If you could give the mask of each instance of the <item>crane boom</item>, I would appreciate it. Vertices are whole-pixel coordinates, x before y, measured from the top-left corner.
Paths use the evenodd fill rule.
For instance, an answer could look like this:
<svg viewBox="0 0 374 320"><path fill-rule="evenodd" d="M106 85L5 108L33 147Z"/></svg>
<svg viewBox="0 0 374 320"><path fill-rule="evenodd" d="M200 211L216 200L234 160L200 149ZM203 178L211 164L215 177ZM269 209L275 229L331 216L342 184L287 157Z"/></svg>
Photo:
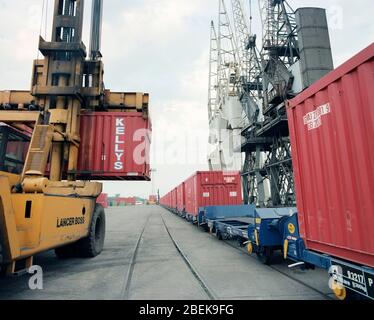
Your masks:
<svg viewBox="0 0 374 320"><path fill-rule="evenodd" d="M244 77L244 79L248 79L249 69L249 60L248 51L249 39L251 32L248 26L246 18L244 12L243 5L241 0L231 0L233 15L233 17L236 39L237 37L239 63L241 64L241 77Z"/></svg>

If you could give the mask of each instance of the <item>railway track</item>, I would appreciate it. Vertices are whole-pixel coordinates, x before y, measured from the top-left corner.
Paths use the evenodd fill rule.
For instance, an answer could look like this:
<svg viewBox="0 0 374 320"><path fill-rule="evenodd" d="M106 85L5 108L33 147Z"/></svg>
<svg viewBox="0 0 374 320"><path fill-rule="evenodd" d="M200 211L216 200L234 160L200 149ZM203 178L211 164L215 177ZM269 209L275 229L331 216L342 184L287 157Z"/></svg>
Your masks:
<svg viewBox="0 0 374 320"><path fill-rule="evenodd" d="M150 214L147 218L143 228L137 240L132 256L130 261L130 265L128 270L124 284L121 295L122 300L128 300L129 298L130 291L131 287L131 282L135 267L137 257L141 241L143 237L146 228L151 217L151 215Z"/></svg>
<svg viewBox="0 0 374 320"><path fill-rule="evenodd" d="M203 279L199 274L197 270L193 265L191 262L181 249L177 242L176 241L173 237L167 225L163 216L161 214L161 218L165 227L166 231L168 234L177 251L185 263L186 265L193 275L210 300L217 300L217 296L215 294L209 287Z"/></svg>
<svg viewBox="0 0 374 320"><path fill-rule="evenodd" d="M295 277L285 272L273 265L267 266L264 265L264 267L268 267L275 271L292 280L299 284L304 286L318 294L322 297L329 300L334 300L333 298L322 291ZM204 290L208 287L201 277L196 272L196 268L193 267L191 263L183 253L179 246L175 240L172 236L169 230L163 217L161 216L166 229L169 235L177 250L180 254L197 279L201 284ZM236 246L228 241L222 241L227 245L237 250L242 254L252 259L258 260L257 258L249 255L240 248L241 247ZM209 297L213 293L209 288L207 293ZM216 300L214 293L212 300Z"/></svg>
<svg viewBox="0 0 374 320"><path fill-rule="evenodd" d="M270 268L275 271L292 280L300 284L317 293L322 297L329 300L334 300L333 298L322 291L297 278L285 272L273 265L264 266L266 265L263 266L266 267ZM241 247L236 246L228 241L223 241L225 244L237 250L242 254L247 256L252 259L257 259L256 257L249 255L240 248Z"/></svg>
<svg viewBox="0 0 374 320"><path fill-rule="evenodd" d="M213 291L209 287L203 279L199 274L197 270L188 258L172 235L163 215L160 215L164 228L170 239L172 243L176 249L179 255L195 279L206 295L209 300L217 300L217 297ZM130 261L130 265L125 279L121 295L121 299L126 300L130 298L132 279L136 265L139 248L140 248L142 239L150 219L151 214L147 219L138 238Z"/></svg>
<svg viewBox="0 0 374 320"><path fill-rule="evenodd" d="M218 296L209 286L186 254L173 236L171 231L163 214L160 215L160 216L164 229L173 245L190 272L209 300L218 300ZM141 246L143 236L149 223L151 216L148 216L135 245L130 262L130 265L125 279L121 296L122 299L127 300L130 298L132 283L132 279L137 262L138 252ZM263 266L269 268L287 278L305 287L319 295L322 299L334 300L331 296L296 277L293 276L277 267L277 266L272 265L270 266ZM223 243L238 251L242 254L252 259L256 259L256 257L250 256L241 248L229 241L224 240Z"/></svg>

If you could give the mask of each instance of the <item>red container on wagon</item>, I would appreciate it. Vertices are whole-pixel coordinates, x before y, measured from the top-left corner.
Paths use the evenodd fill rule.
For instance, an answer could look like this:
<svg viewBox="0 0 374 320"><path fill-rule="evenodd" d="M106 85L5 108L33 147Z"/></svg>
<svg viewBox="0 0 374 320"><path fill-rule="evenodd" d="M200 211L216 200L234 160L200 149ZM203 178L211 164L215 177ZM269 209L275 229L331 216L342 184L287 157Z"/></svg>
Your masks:
<svg viewBox="0 0 374 320"><path fill-rule="evenodd" d="M167 207L167 208L171 208L172 206L172 192L167 193L164 197L163 204L163 205Z"/></svg>
<svg viewBox="0 0 374 320"><path fill-rule="evenodd" d="M167 206L168 208L172 208L172 192L169 192L167 196Z"/></svg>
<svg viewBox="0 0 374 320"><path fill-rule="evenodd" d="M372 45L326 76L289 102L288 115L291 139L300 231L308 249L313 250L374 268L374 140L374 43Z"/></svg>
<svg viewBox="0 0 374 320"><path fill-rule="evenodd" d="M101 205L105 208L108 208L108 194L102 193L97 199L97 203Z"/></svg>
<svg viewBox="0 0 374 320"><path fill-rule="evenodd" d="M177 209L177 188L174 188L171 192L171 208L175 210Z"/></svg>
<svg viewBox="0 0 374 320"><path fill-rule="evenodd" d="M161 198L160 202L163 206L168 207L168 195L166 195L162 198Z"/></svg>
<svg viewBox="0 0 374 320"><path fill-rule="evenodd" d="M167 202L166 199L166 195L160 198L160 203L162 206L166 206Z"/></svg>
<svg viewBox="0 0 374 320"><path fill-rule="evenodd" d="M241 177L239 172L206 171L203 172L198 172L185 181L185 209L187 214L196 217L198 214L199 207L209 206L232 205L242 205L242 192Z"/></svg>
<svg viewBox="0 0 374 320"><path fill-rule="evenodd" d="M184 182L178 186L177 189L177 211L181 213L183 213L185 210L185 184Z"/></svg>
<svg viewBox="0 0 374 320"><path fill-rule="evenodd" d="M81 116L81 145L79 150L78 171L78 179L103 180L150 180L150 169L149 160L151 127L149 119L144 119L143 114L138 112L83 112Z"/></svg>
<svg viewBox="0 0 374 320"><path fill-rule="evenodd" d="M166 194L161 200L161 204L166 207L170 208L170 203L171 205L170 198L170 193Z"/></svg>

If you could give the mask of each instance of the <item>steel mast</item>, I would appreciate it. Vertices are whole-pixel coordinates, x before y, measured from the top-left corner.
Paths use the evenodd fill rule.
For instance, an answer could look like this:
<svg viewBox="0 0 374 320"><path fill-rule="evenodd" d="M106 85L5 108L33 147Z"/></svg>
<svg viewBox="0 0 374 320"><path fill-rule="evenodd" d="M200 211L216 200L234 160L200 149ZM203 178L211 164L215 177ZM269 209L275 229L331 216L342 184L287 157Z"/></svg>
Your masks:
<svg viewBox="0 0 374 320"><path fill-rule="evenodd" d="M210 137L209 142L212 148L212 152L208 156L208 162L211 170L240 170L241 154L238 152L233 152L233 144L238 144L242 123L241 106L239 100L239 95L237 85L240 78L240 66L236 41L224 0L219 0L218 34L215 31L214 24L211 25L211 41L210 64L209 106L210 124ZM215 106L215 113L211 113L213 105ZM216 85L213 84L216 78Z"/></svg>

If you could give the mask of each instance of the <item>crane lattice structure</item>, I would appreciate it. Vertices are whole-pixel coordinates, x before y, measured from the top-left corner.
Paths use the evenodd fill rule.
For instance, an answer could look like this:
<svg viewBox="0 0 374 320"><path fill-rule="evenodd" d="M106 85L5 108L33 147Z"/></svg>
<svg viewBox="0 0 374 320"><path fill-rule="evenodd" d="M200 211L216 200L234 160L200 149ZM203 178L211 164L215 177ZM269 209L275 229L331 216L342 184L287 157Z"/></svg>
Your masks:
<svg viewBox="0 0 374 320"><path fill-rule="evenodd" d="M240 80L240 75L242 74L237 45L235 37L224 0L219 0L219 7L218 30L217 33L213 21L211 25L210 54L209 78L208 109L210 128L210 135L209 142L212 147L213 152L208 157L209 166L211 170L215 169L224 170L231 167L226 158L225 160L224 152L227 147L223 147L225 140L231 140L233 129L237 129L237 125L231 116L227 111L227 107L230 99L238 97L239 93L237 84Z"/></svg>
<svg viewBox="0 0 374 320"><path fill-rule="evenodd" d="M325 10L317 8L300 8L295 12L286 0L258 0L262 25L262 39L261 50L257 50L257 36L252 33L252 1L250 1L251 19L247 20L242 0L231 0L232 25L224 0L219 0L219 24L218 33L215 37L217 45L217 60L212 59L212 48L211 52L211 62L216 62L218 72L214 74L211 67L210 77L217 77L216 95L215 103L222 119L228 119L228 130L234 122L237 130L240 127L235 117L227 118L227 114L239 112L234 110L238 104L243 113L241 135L244 141L235 151L245 153L242 169L244 196L245 203L251 203L260 206L294 206L296 202L286 104L289 100L333 69L333 65ZM211 127L225 128L225 123L218 124L211 120ZM209 95L210 106L212 106L212 94ZM210 83L210 91L214 87ZM308 42L312 37L314 42Z"/></svg>
<svg viewBox="0 0 374 320"><path fill-rule="evenodd" d="M213 21L211 21L210 45L210 50L209 73L209 80L208 103L208 107L209 123L213 117L219 115L219 112L217 104L218 94L217 96L218 82L218 41L216 29Z"/></svg>
<svg viewBox="0 0 374 320"><path fill-rule="evenodd" d="M219 82L218 90L219 104L221 108L224 103L227 96L237 95L237 89L236 84L241 73L238 55L238 50L226 5L224 0L220 0L219 11L218 38L218 84Z"/></svg>
<svg viewBox="0 0 374 320"><path fill-rule="evenodd" d="M240 75L237 84L241 102L247 118L250 123L258 121L259 111L258 105L261 99L262 84L261 77L261 66L260 57L256 45L256 35L251 34L251 25L249 24L244 11L244 7L241 0L231 0L234 25L238 54Z"/></svg>
<svg viewBox="0 0 374 320"><path fill-rule="evenodd" d="M243 130L243 135L246 140L242 147L246 155L242 172L245 202L259 205L286 206L295 204L294 184L291 154L285 102L289 95L288 89L292 76L288 70L299 58L298 42L296 28L295 12L284 0L259 0L263 34L261 54L257 54L256 36L251 34L253 41L248 42L247 50L251 51L249 64L253 66L248 75L250 79L248 91L259 100L262 107L260 121L252 121L250 125Z"/></svg>
<svg viewBox="0 0 374 320"><path fill-rule="evenodd" d="M238 55L240 60L241 72L239 80L237 84L241 104L245 114L246 120L246 124L245 128L247 136L254 136L262 117L262 76L261 57L256 44L257 36L251 32L251 18L249 24L246 17L242 0L231 0L232 9L236 40L238 44ZM259 145L252 144L250 148L246 148L244 164L242 169L243 179L244 198L246 203L254 203L256 199L265 197L265 192L263 187L262 178L259 171L261 167L261 160L263 156Z"/></svg>
<svg viewBox="0 0 374 320"><path fill-rule="evenodd" d="M211 48L210 90L216 90L216 96L210 93L209 97L210 127L223 128L226 124L212 121L211 112L213 104L219 112L222 119L234 112L237 117L238 112L234 110L238 104L242 111L241 128L242 144L233 150L246 154L242 165L242 172L244 196L244 202L261 206L294 206L296 201L288 123L286 108L287 100L291 99L333 69L333 64L325 9L306 7L294 11L286 0L258 0L262 26L261 49L257 49L257 35L252 33L252 0L249 0L250 18L247 20L242 0L230 0L233 23L230 23L229 14L224 0L219 0L219 21L218 34L212 33L212 38L217 46L215 51ZM236 129L240 128L235 117L231 116L231 124L236 123ZM212 86L212 78L217 79L217 86ZM213 62L217 65L218 72L214 73ZM217 59L211 58L217 53ZM222 139L218 138L218 144Z"/></svg>
<svg viewBox="0 0 374 320"><path fill-rule="evenodd" d="M281 58L284 63L288 66L290 66L296 62L299 58L297 34L297 28L295 16L295 12L286 0L259 0L259 4L261 15L263 35L263 54L269 58L272 57L276 57Z"/></svg>
<svg viewBox="0 0 374 320"><path fill-rule="evenodd" d="M258 136L270 141L265 145L266 157L262 172L265 179L269 180L270 190L270 197L268 204L274 206L288 206L295 205L296 201L294 186L293 172L287 116L286 111L286 100L292 97L289 90L292 80L292 75L288 69L300 59L295 12L285 0L259 0L262 11L262 17L264 32L262 52L263 70L264 104L263 110L264 116L264 122L261 129L256 132Z"/></svg>

